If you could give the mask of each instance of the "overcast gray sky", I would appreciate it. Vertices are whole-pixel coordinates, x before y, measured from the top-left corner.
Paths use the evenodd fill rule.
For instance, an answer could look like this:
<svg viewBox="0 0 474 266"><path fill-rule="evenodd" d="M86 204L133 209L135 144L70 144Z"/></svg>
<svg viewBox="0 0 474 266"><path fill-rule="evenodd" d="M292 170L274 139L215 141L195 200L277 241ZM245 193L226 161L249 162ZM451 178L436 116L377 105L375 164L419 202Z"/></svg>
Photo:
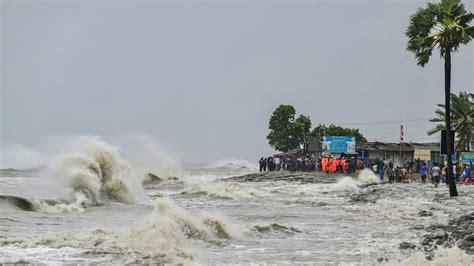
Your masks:
<svg viewBox="0 0 474 266"><path fill-rule="evenodd" d="M147 134L156 138L182 162L208 162L226 158L255 159L272 152L265 138L271 113L280 104L292 104L299 113L310 116L314 125L321 123L364 123L350 126L359 127L369 140L398 141L400 124L405 124L406 141L430 141L438 138L425 136L432 125L426 121L369 125L373 122L424 119L432 116L436 102L443 102L443 64L436 53L425 68L417 66L413 55L405 51L406 39L404 33L410 16L424 1L336 1L223 1L175 2L143 1L3 1L1 7L2 50L1 71L1 139L4 146L20 145L35 148L48 138L75 135L101 135L106 140L133 133ZM453 91L474 90L473 73L474 47L472 43L453 56ZM474 11L474 1L464 1L469 10Z"/></svg>

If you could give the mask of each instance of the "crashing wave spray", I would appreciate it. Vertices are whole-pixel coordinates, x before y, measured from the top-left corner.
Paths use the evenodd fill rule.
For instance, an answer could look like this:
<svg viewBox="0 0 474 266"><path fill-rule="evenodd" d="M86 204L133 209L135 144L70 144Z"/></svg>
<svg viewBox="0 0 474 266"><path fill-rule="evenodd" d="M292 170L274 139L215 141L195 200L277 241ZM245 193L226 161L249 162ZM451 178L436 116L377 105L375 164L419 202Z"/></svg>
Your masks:
<svg viewBox="0 0 474 266"><path fill-rule="evenodd" d="M75 144L81 152L70 155L64 156L52 168L52 173L58 177L67 180L68 184L76 192L82 192L91 200L93 204L100 204L104 201L115 201L125 203L135 203L143 201L144 197L138 182L130 177L131 166L119 156L117 148L113 147L96 137L81 137Z"/></svg>
<svg viewBox="0 0 474 266"><path fill-rule="evenodd" d="M170 199L164 198L156 200L153 212L143 220L135 224L128 230L113 231L98 229L89 233L83 233L79 234L67 233L46 236L34 235L24 237L0 238L0 247L8 245L33 248L40 246L45 246L53 248L62 248L67 247L80 250L80 254L114 254L114 259L119 259L124 264L188 265L196 262L199 258L192 241L196 240L211 243L217 243L242 236L242 228L236 226L229 223L224 218L201 212L191 212L182 208Z"/></svg>
<svg viewBox="0 0 474 266"><path fill-rule="evenodd" d="M151 219L148 221L158 221L165 217L172 220L174 224L177 224L181 230L187 237L192 238L210 241L218 239L226 239L239 237L241 233L241 229L235 228L221 217L217 217L213 215L205 213L192 213L182 208L171 200L166 198L155 200L155 207Z"/></svg>
<svg viewBox="0 0 474 266"><path fill-rule="evenodd" d="M379 179L372 171L368 169L363 169L358 176L357 180L356 180L351 177L344 177L337 182L338 183L332 184L330 186L330 191L339 192L347 192L359 190L359 186L362 185L375 183L379 182Z"/></svg>
<svg viewBox="0 0 474 266"><path fill-rule="evenodd" d="M254 170L258 170L258 165L245 160L231 159L224 159L226 160L221 160L208 165L204 167L209 169L212 168L220 168L236 170L243 169Z"/></svg>
<svg viewBox="0 0 474 266"><path fill-rule="evenodd" d="M180 163L174 159L157 138L154 137L147 134L129 134L118 139L118 142L121 143L121 149L124 153L124 158L134 166L132 170L132 175L142 177L142 184L181 179L185 174Z"/></svg>
<svg viewBox="0 0 474 266"><path fill-rule="evenodd" d="M358 177L359 182L363 184L366 184L375 183L379 182L379 178L375 175L373 171L369 169L363 169L360 173Z"/></svg>
<svg viewBox="0 0 474 266"><path fill-rule="evenodd" d="M216 183L203 180L199 183L192 181L187 181L187 183L190 186L181 192L182 195L204 195L216 198L227 199L251 199L251 198L268 196L270 194L258 190L251 187L245 186L241 184L232 182L220 183Z"/></svg>

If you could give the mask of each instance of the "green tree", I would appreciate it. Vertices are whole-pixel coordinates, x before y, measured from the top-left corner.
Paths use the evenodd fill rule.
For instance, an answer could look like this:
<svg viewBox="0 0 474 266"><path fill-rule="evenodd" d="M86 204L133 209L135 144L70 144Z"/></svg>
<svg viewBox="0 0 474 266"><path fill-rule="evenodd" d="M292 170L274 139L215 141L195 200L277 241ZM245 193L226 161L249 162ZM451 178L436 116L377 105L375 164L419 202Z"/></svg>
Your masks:
<svg viewBox="0 0 474 266"><path fill-rule="evenodd" d="M311 133L312 136L318 136L322 138L324 136L330 135L331 136L352 136L356 137L356 141L365 142L367 142L367 140L359 130L360 129L354 128L355 129L349 128L343 128L343 127L332 124L331 123L328 127L327 125L320 124L312 130Z"/></svg>
<svg viewBox="0 0 474 266"><path fill-rule="evenodd" d="M453 130L455 131L458 139L458 144L455 150L464 151L470 151L470 144L474 136L474 95L466 92L460 92L459 95L451 94L451 122ZM437 117L430 119L430 122L445 123L445 104L438 104L439 109L435 111ZM444 124L439 124L428 132L428 135L432 135L446 128Z"/></svg>
<svg viewBox="0 0 474 266"><path fill-rule="evenodd" d="M309 136L312 124L309 116L300 115L296 120L294 125L295 127L296 135L300 144L302 144L305 151L307 150L308 144L308 136Z"/></svg>
<svg viewBox="0 0 474 266"><path fill-rule="evenodd" d="M298 148L302 144L305 148L307 145L307 137L310 131L311 125L311 121L308 116L300 115L296 120L295 118L296 112L294 107L290 105L279 105L273 113L269 122L269 127L270 131L267 136L270 145L276 150L286 152L292 149Z"/></svg>
<svg viewBox="0 0 474 266"><path fill-rule="evenodd" d="M419 66L425 66L428 62L434 48L438 48L441 56L444 60L445 80L445 107L446 105L445 119L447 132L446 147L449 152L453 144L450 142L449 131L451 128L450 113L451 109L450 105L451 85L451 53L458 51L460 46L468 44L474 36L474 27L469 25L474 17L472 13L467 12L463 4L458 0L441 0L440 4L428 2L424 8L419 8L416 13L411 16L409 25L406 32L408 39L407 50L415 55ZM452 163L451 156L447 156L448 160L447 172L449 184L450 197L458 195L452 171Z"/></svg>

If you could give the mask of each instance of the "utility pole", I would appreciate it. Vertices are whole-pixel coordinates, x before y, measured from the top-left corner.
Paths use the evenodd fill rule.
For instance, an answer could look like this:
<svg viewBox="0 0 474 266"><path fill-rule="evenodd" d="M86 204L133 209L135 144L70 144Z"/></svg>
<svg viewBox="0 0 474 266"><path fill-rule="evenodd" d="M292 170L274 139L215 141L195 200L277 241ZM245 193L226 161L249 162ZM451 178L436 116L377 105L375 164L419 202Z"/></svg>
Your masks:
<svg viewBox="0 0 474 266"><path fill-rule="evenodd" d="M404 139L404 135L403 126L402 124L400 127L400 158L399 161L400 159L399 163L401 167L402 165L402 143Z"/></svg>

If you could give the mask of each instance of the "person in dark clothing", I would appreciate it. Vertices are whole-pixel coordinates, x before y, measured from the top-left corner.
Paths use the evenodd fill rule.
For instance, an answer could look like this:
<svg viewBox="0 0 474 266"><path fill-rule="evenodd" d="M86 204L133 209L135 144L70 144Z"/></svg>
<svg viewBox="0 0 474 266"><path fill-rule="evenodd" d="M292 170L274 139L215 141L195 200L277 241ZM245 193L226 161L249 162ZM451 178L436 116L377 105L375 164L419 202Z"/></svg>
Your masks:
<svg viewBox="0 0 474 266"><path fill-rule="evenodd" d="M274 171L274 164L273 159L272 157L268 157L267 159L267 163L268 171Z"/></svg>
<svg viewBox="0 0 474 266"><path fill-rule="evenodd" d="M292 159L291 157L287 159L287 170L291 171L291 172L295 171L295 169L294 162L295 164L293 157Z"/></svg>
<svg viewBox="0 0 474 266"><path fill-rule="evenodd" d="M409 165L407 171L408 169L409 173L413 174L413 171L414 163L415 162L411 161L410 160Z"/></svg>
<svg viewBox="0 0 474 266"><path fill-rule="evenodd" d="M381 162L380 160L377 168L381 181L383 181L385 172L385 164L383 160L381 160Z"/></svg>
<svg viewBox="0 0 474 266"><path fill-rule="evenodd" d="M401 170L399 166L397 166L395 170L395 181L396 183L400 183L401 181Z"/></svg>
<svg viewBox="0 0 474 266"><path fill-rule="evenodd" d="M423 185L425 182L426 184L426 177L427 177L429 172L429 168L427 167L426 163L423 163L423 166L421 168L421 177Z"/></svg>
<svg viewBox="0 0 474 266"><path fill-rule="evenodd" d="M349 163L349 173L354 173L355 171L356 166L356 162L354 158L350 158Z"/></svg>
<svg viewBox="0 0 474 266"><path fill-rule="evenodd" d="M395 171L394 169L389 167L387 170L387 174L389 178L389 183L391 184L395 182Z"/></svg>
<svg viewBox="0 0 474 266"><path fill-rule="evenodd" d="M259 161L259 166L260 172L264 171L263 168L264 170L264 165L265 161L263 157L261 157L261 159Z"/></svg>

